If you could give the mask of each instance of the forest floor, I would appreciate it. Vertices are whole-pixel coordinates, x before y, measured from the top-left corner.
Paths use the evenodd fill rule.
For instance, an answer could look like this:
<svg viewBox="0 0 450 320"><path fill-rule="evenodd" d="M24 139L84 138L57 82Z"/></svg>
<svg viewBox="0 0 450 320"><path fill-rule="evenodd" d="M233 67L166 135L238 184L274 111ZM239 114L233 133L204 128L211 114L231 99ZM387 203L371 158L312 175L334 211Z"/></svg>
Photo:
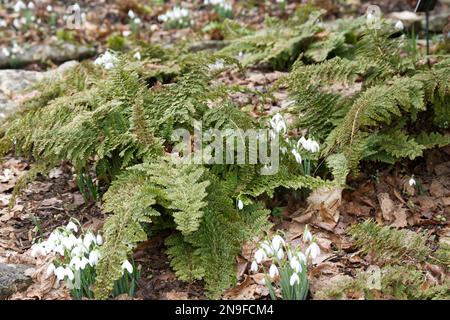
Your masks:
<svg viewBox="0 0 450 320"><path fill-rule="evenodd" d="M440 243L450 243L450 147L440 149L427 152L425 156L407 165L400 164L379 169L374 167L366 168L355 178L349 181L349 189L344 190L342 200L323 210L316 210L293 198L274 199L273 208L281 203L286 204L279 216L271 218L275 229L284 229L288 241L294 244L301 239L305 223L311 226L322 252L314 261L315 265L309 272L311 283L311 298L315 298L315 293L333 279L344 275L355 276L358 271L372 265L371 257L361 255L346 232L346 228L370 217L382 224L424 232L432 240L431 247L436 247ZM14 294L12 299L71 299L68 290L63 286L58 286L53 278L44 277L45 259L31 257L30 248L34 241L40 237L46 238L53 229L67 223L71 217L76 217L84 227L100 230L107 215L101 211L101 203L87 203L78 189L73 177L73 169L67 162L52 170L48 177L40 176L19 194L13 207L9 208L13 190L20 177L30 169L30 161L10 155L0 163L0 263L21 263L29 265L33 283L27 290ZM121 1L99 5L94 1L78 1L81 7L88 8L88 27L73 34L77 43L95 43L96 52L103 52L110 33L127 31L127 12L131 9L142 13L142 28L139 32L144 40L167 43L187 37L195 32L195 28L168 31L162 29L156 17L165 9L163 5L146 14L146 8L133 1ZM136 299L205 299L202 282L185 283L176 279L164 250L163 234L140 244L134 251L134 259L141 267L141 277ZM262 282L262 274L250 274L249 269L256 243L247 243L236 260L238 284L223 294L223 299L267 299L269 294ZM221 81L246 86L251 89L264 90L271 86L284 74L280 72L247 69L243 72L229 72L222 76ZM19 45L34 43L50 43L50 38L45 34L55 34L55 31L36 28L20 33L13 31L0 39L0 45L8 45L13 41ZM276 7L261 6L258 10L243 9L240 19L251 26L261 24L265 13L273 11L276 16ZM411 10L411 1L395 1L381 1L381 8L387 12L394 11ZM449 271L431 263L426 271L430 281L439 281ZM275 94L277 103L265 106L267 111L282 107L287 95L281 87ZM248 104L256 97L246 93L232 98L240 105ZM45 66L35 63L27 65L25 69L38 71L57 65L53 61ZM201 25L209 18L205 11L197 10L196 24ZM328 16L330 20L342 14L338 9L330 8ZM14 15L0 10L0 18L13 21ZM44 12L50 1L38 1L44 17L49 14ZM65 7L52 3L54 12L63 12ZM216 39L214 34L206 34L202 40ZM408 182L413 176L418 186L411 186ZM364 2L356 13L364 13ZM287 14L296 7L294 2L288 9ZM96 17L89 17L90 12L95 13ZM361 297L349 296L354 300Z"/></svg>

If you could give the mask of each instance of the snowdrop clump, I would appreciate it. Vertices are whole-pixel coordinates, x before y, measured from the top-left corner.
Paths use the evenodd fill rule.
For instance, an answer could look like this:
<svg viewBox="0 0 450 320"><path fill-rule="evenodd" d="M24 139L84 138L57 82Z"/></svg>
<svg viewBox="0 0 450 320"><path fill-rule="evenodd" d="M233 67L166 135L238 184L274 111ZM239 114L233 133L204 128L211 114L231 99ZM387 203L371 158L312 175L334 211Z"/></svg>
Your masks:
<svg viewBox="0 0 450 320"><path fill-rule="evenodd" d="M190 24L189 14L189 10L181 7L176 6L169 10L164 14L158 16L158 20L164 23L166 27L170 29L173 28L181 28L188 27Z"/></svg>
<svg viewBox="0 0 450 320"><path fill-rule="evenodd" d="M302 240L307 247L303 254L299 246L294 248L289 244L278 234L274 236L271 240L266 240L260 243L259 248L255 253L254 258L250 270L254 273L261 271L265 274L264 283L268 288L272 299L276 300L277 294L281 294L282 298L286 300L304 300L308 294L309 288L309 284L307 276L307 270L309 262L320 255L320 248L309 230L308 226L305 227ZM268 270L267 265L271 265Z"/></svg>
<svg viewBox="0 0 450 320"><path fill-rule="evenodd" d="M94 62L95 65L99 65L103 67L107 70L114 68L115 64L117 61L117 57L110 51L106 51L106 52L98 57Z"/></svg>
<svg viewBox="0 0 450 320"><path fill-rule="evenodd" d="M204 0L204 5L209 5L213 6L214 10L219 17L220 20L224 20L226 18L232 18L233 16L232 4L225 0Z"/></svg>
<svg viewBox="0 0 450 320"><path fill-rule="evenodd" d="M300 146L304 148L306 150L312 153L315 153L319 151L320 149L319 143L310 138L306 139L302 136L299 140L297 144L297 147L300 148Z"/></svg>
<svg viewBox="0 0 450 320"><path fill-rule="evenodd" d="M103 243L103 237L99 234L95 235L92 231L83 232L79 226L78 222L74 220L69 222L66 226L55 229L50 235L48 239L42 242L33 245L31 249L31 255L35 257L44 255L45 256L50 255L54 256L53 262L48 265L47 272L47 276L55 275L58 281L65 281L68 288L71 290L72 296L79 299L83 297L93 298L93 294L91 287L95 281L96 273L95 268L101 258L100 247ZM125 260L122 265L122 269L128 271L131 275L133 272L133 267L129 261Z"/></svg>
<svg viewBox="0 0 450 320"><path fill-rule="evenodd" d="M415 179L414 180L414 176L413 176L409 179L408 184L409 182L409 186L416 186L417 183Z"/></svg>

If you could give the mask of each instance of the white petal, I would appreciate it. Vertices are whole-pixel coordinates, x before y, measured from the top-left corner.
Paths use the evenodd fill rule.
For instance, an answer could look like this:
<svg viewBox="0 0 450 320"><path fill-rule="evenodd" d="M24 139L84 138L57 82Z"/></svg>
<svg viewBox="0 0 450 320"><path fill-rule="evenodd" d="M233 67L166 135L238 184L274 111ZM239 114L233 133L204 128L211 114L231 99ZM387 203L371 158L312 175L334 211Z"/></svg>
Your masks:
<svg viewBox="0 0 450 320"><path fill-rule="evenodd" d="M257 263L260 263L265 259L266 255L264 251L265 250L259 249L255 252L255 259Z"/></svg>
<svg viewBox="0 0 450 320"><path fill-rule="evenodd" d="M257 265L256 261L253 261L251 265L251 266L250 270L255 273L258 271L258 263Z"/></svg>
<svg viewBox="0 0 450 320"><path fill-rule="evenodd" d="M298 277L297 273L293 273L290 279L290 285L293 286L297 283L297 285L300 281L299 277Z"/></svg>
<svg viewBox="0 0 450 320"><path fill-rule="evenodd" d="M244 206L243 202L239 199L238 202L238 209L241 210L242 210Z"/></svg>
<svg viewBox="0 0 450 320"><path fill-rule="evenodd" d="M133 271L133 267L129 261L127 260L125 260L122 265L122 270L126 270L125 269L131 274Z"/></svg>
<svg viewBox="0 0 450 320"><path fill-rule="evenodd" d="M55 269L56 269L54 264L52 263L50 263L47 269L46 274L48 276L52 275L53 273L54 275Z"/></svg>
<svg viewBox="0 0 450 320"><path fill-rule="evenodd" d="M76 224L74 222L70 221L66 227L67 230L72 230L76 232L78 232L78 228Z"/></svg>
<svg viewBox="0 0 450 320"><path fill-rule="evenodd" d="M279 272L277 267L273 264L272 264L269 269L269 275L272 279L273 278L279 275Z"/></svg>

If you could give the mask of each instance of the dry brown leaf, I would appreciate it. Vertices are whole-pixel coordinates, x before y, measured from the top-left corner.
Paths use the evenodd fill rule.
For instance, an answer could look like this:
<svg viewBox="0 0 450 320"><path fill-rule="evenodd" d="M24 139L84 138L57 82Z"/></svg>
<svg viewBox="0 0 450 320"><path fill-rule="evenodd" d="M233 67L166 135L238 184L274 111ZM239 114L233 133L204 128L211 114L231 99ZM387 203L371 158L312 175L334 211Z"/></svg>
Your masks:
<svg viewBox="0 0 450 320"><path fill-rule="evenodd" d="M166 294L166 298L169 300L187 300L188 298L188 292L179 292L172 290L174 291L167 292Z"/></svg>
<svg viewBox="0 0 450 320"><path fill-rule="evenodd" d="M318 210L321 220L318 224L325 229L332 230L336 225L340 217L339 208L341 204L342 194L343 188L336 188L332 189L328 188L319 188L312 192L307 201L311 208Z"/></svg>

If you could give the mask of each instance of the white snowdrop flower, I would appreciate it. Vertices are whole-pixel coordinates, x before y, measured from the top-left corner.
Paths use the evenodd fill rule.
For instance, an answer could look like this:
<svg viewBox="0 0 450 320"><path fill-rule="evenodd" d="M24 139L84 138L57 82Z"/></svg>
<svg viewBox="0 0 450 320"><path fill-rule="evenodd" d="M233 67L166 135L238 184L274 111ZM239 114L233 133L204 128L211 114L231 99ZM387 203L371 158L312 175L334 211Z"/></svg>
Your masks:
<svg viewBox="0 0 450 320"><path fill-rule="evenodd" d="M281 260L284 258L284 252L282 248L280 248L277 252L277 257L280 261Z"/></svg>
<svg viewBox="0 0 450 320"><path fill-rule="evenodd" d="M33 2L29 2L27 7L28 7L29 10L34 10L35 8L35 4Z"/></svg>
<svg viewBox="0 0 450 320"><path fill-rule="evenodd" d="M310 256L313 259L320 255L320 247L316 244L318 243L314 242L307 248L306 252L306 256Z"/></svg>
<svg viewBox="0 0 450 320"><path fill-rule="evenodd" d="M256 263L261 263L266 257L266 255L264 251L265 250L259 249L255 252L255 259Z"/></svg>
<svg viewBox="0 0 450 320"><path fill-rule="evenodd" d="M90 252L89 257L89 263L91 266L95 266L100 258L100 252L98 250L94 250Z"/></svg>
<svg viewBox="0 0 450 320"><path fill-rule="evenodd" d="M258 270L258 263L257 265L256 261L253 261L251 265L251 266L250 270L254 273L256 273Z"/></svg>
<svg viewBox="0 0 450 320"><path fill-rule="evenodd" d="M371 14L373 13L368 13L366 18L368 23L369 23L369 24L374 22L376 18L375 15Z"/></svg>
<svg viewBox="0 0 450 320"><path fill-rule="evenodd" d="M296 149L292 149L291 153L293 154L297 163L301 164L302 162L302 158L301 156Z"/></svg>
<svg viewBox="0 0 450 320"><path fill-rule="evenodd" d="M83 255L87 252L87 249L85 248L83 244L78 244L72 249L71 254L71 256L77 256L79 257Z"/></svg>
<svg viewBox="0 0 450 320"><path fill-rule="evenodd" d="M65 278L66 274L66 268L65 268L61 266L57 267L54 271L54 275L55 274L58 280L63 280Z"/></svg>
<svg viewBox="0 0 450 320"><path fill-rule="evenodd" d="M137 60L141 60L141 54L139 51L137 52L133 55L133 59L134 58Z"/></svg>
<svg viewBox="0 0 450 320"><path fill-rule="evenodd" d="M15 12L20 12L22 10L26 9L26 7L25 3L19 0L14 6L14 8L13 6Z"/></svg>
<svg viewBox="0 0 450 320"><path fill-rule="evenodd" d="M133 10L129 10L128 12L128 16L130 19L134 19L135 17L135 12L134 14Z"/></svg>
<svg viewBox="0 0 450 320"><path fill-rule="evenodd" d="M293 273L291 277L290 278L290 285L293 286L296 284L299 284L300 282L300 281L299 277L297 273Z"/></svg>
<svg viewBox="0 0 450 320"><path fill-rule="evenodd" d="M242 201L242 200L239 199L237 203L238 209L241 210L243 209L244 205Z"/></svg>
<svg viewBox="0 0 450 320"><path fill-rule="evenodd" d="M83 241L83 245L88 249L91 245L93 242L95 245L96 241L96 238L92 232L89 232L84 236Z"/></svg>
<svg viewBox="0 0 450 320"><path fill-rule="evenodd" d="M134 24L141 24L141 19L137 17L138 18L136 18L133 20Z"/></svg>
<svg viewBox="0 0 450 320"><path fill-rule="evenodd" d="M310 145L310 151L313 153L315 153L319 151L320 150L320 146L319 146L318 142L317 142L313 140L311 140Z"/></svg>
<svg viewBox="0 0 450 320"><path fill-rule="evenodd" d="M283 3L286 1L284 0L276 0L277 3Z"/></svg>
<svg viewBox="0 0 450 320"><path fill-rule="evenodd" d="M71 250L75 244L73 238L75 238L72 234L72 238L71 236L62 238L61 242L64 247L69 250Z"/></svg>
<svg viewBox="0 0 450 320"><path fill-rule="evenodd" d="M62 256L64 256L65 252L64 251L64 246L61 244L58 245L57 244L53 251L61 255Z"/></svg>
<svg viewBox="0 0 450 320"><path fill-rule="evenodd" d="M66 267L65 270L65 274L67 275L68 279L72 281L73 279L74 281L74 274L73 272L70 268Z"/></svg>
<svg viewBox="0 0 450 320"><path fill-rule="evenodd" d="M278 251L282 244L284 247L285 243L285 242L283 238L279 235L275 235L272 240L272 248L276 251Z"/></svg>
<svg viewBox="0 0 450 320"><path fill-rule="evenodd" d="M126 37L127 37L132 34L132 31L128 30L124 30L122 33L123 36Z"/></svg>
<svg viewBox="0 0 450 320"><path fill-rule="evenodd" d="M13 25L16 29L20 29L20 28L22 24L20 21L20 19L17 19L17 18L13 20Z"/></svg>
<svg viewBox="0 0 450 320"><path fill-rule="evenodd" d="M267 256L272 256L274 253L274 251L270 245L270 243L266 241L261 244L262 249L266 252Z"/></svg>
<svg viewBox="0 0 450 320"><path fill-rule="evenodd" d="M121 270L125 270L126 269L130 275L133 271L133 267L129 261L127 260L125 260L122 264L121 268L123 269Z"/></svg>
<svg viewBox="0 0 450 320"><path fill-rule="evenodd" d="M306 265L307 263L307 259L305 255L301 252L298 252L297 255L298 260L299 258L299 262L300 262Z"/></svg>
<svg viewBox="0 0 450 320"><path fill-rule="evenodd" d="M269 269L269 276L272 278L274 278L279 275L279 271L277 267L273 264L272 264Z"/></svg>
<svg viewBox="0 0 450 320"><path fill-rule="evenodd" d="M304 231L303 234L303 242L308 243L306 242L311 242L313 237L312 236L311 232L309 230L308 226L306 226Z"/></svg>
<svg viewBox="0 0 450 320"><path fill-rule="evenodd" d="M87 258L83 256L80 261L80 266L82 270L86 268L85 267L89 264L90 264L90 260Z"/></svg>
<svg viewBox="0 0 450 320"><path fill-rule="evenodd" d="M81 9L78 3L77 3L72 6L72 7L74 11L80 11Z"/></svg>
<svg viewBox="0 0 450 320"><path fill-rule="evenodd" d="M99 56L94 62L94 64L103 66L106 70L109 70L113 68L117 60L117 57L109 51L106 51L103 55Z"/></svg>
<svg viewBox="0 0 450 320"><path fill-rule="evenodd" d="M416 179L415 181L414 177L411 177L408 182L410 186L415 186L416 184Z"/></svg>
<svg viewBox="0 0 450 320"><path fill-rule="evenodd" d="M67 230L71 230L75 232L78 232L78 228L76 224L72 221L71 221L67 224L66 228Z"/></svg>
<svg viewBox="0 0 450 320"><path fill-rule="evenodd" d="M400 20L398 20L395 25L394 28L401 31L404 30L404 25L402 21Z"/></svg>
<svg viewBox="0 0 450 320"><path fill-rule="evenodd" d="M79 256L75 256L70 260L69 265L69 266L74 267L76 271L80 270L81 266L81 260Z"/></svg>
<svg viewBox="0 0 450 320"><path fill-rule="evenodd" d="M26 17L22 17L21 19L20 17L20 23L23 25L27 24L27 18Z"/></svg>
<svg viewBox="0 0 450 320"><path fill-rule="evenodd" d="M287 127L284 119L282 115L278 113L270 120L270 123L271 127L276 131L274 132L279 133L281 132L286 133L287 131Z"/></svg>
<svg viewBox="0 0 450 320"><path fill-rule="evenodd" d="M0 18L0 28L8 27L7 26L7 22L3 19Z"/></svg>
<svg viewBox="0 0 450 320"><path fill-rule="evenodd" d="M103 244L103 239L101 235L99 233L96 237L96 242L98 246L99 244L99 246Z"/></svg>
<svg viewBox="0 0 450 320"><path fill-rule="evenodd" d="M47 277L53 274L54 274L56 268L54 264L52 263L51 262L47 268L46 273L46 275Z"/></svg>
<svg viewBox="0 0 450 320"><path fill-rule="evenodd" d="M53 10L53 9L52 5L47 5L46 10L48 12L52 12Z"/></svg>
<svg viewBox="0 0 450 320"><path fill-rule="evenodd" d="M295 257L293 257L290 262L290 265L293 270L297 273L301 272L302 270L301 264L300 264L299 260Z"/></svg>

